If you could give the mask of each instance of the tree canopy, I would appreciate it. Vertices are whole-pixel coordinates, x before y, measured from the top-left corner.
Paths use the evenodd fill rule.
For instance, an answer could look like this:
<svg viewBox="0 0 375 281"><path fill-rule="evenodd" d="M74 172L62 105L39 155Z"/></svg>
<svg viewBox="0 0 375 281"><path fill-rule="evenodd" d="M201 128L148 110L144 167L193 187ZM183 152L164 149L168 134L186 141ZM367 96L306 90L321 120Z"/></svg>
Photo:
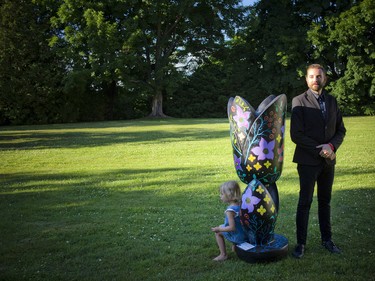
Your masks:
<svg viewBox="0 0 375 281"><path fill-rule="evenodd" d="M228 98L235 95L242 95L255 107L270 94L287 94L289 100L306 89L304 78L306 65L319 62L328 68L329 80L327 87L336 97L346 115L375 115L374 96L374 34L375 4L370 0L357 1L351 0L321 1L313 6L310 0L259 0L253 6L244 7L239 0L205 0L201 1L183 0L115 0L111 1L75 0L0 0L0 124L11 124L69 122L138 118L147 116L158 117L225 117Z"/></svg>
<svg viewBox="0 0 375 281"><path fill-rule="evenodd" d="M347 114L360 114L373 115L375 112L375 105L374 101L375 93L375 47L374 43L375 33L375 2L370 0L364 0L336 16L331 16L327 17L325 26L314 24L308 35L313 45L319 46L314 53L314 57L318 59L321 53L329 54L333 54L333 58L325 58L330 68L330 74L334 78L328 89L337 97L339 103L343 108L343 112Z"/></svg>

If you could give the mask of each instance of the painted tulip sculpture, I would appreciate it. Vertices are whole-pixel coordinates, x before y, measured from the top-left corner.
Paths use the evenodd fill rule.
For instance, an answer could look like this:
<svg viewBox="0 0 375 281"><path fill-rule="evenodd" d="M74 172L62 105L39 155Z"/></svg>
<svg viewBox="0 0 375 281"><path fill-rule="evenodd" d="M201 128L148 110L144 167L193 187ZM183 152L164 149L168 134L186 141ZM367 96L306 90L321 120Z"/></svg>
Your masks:
<svg viewBox="0 0 375 281"><path fill-rule="evenodd" d="M238 96L229 99L228 106L228 115L230 126L230 135L233 151L234 164L239 180L248 185L242 194L241 215L241 221L248 238L248 242L256 247L248 253L252 255L247 261L253 261L259 259L268 259L283 254L287 251L287 240L283 237L274 233L279 207L279 199L276 181L280 178L283 164L284 150L285 123L287 99L285 95L280 95L276 97L272 95L268 97L260 104L256 110L245 100ZM242 253L242 257L246 260L246 253L238 250L237 254Z"/></svg>

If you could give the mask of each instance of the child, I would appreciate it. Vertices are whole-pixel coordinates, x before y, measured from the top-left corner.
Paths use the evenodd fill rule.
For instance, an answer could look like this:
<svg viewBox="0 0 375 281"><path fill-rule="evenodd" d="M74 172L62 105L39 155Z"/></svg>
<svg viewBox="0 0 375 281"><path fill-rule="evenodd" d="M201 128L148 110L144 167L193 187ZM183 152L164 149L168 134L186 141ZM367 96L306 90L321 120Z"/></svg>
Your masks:
<svg viewBox="0 0 375 281"><path fill-rule="evenodd" d="M218 226L211 229L215 234L216 240L220 251L220 255L215 258L214 257L214 261L223 261L227 259L227 254L226 249L225 242L224 238L233 243L232 250L234 250L235 245L245 242L245 234L242 227L239 214L240 210L241 200L241 193L239 185L236 181L229 181L224 183L220 187L220 197L223 202L228 203L228 206L225 212L225 220L223 225Z"/></svg>

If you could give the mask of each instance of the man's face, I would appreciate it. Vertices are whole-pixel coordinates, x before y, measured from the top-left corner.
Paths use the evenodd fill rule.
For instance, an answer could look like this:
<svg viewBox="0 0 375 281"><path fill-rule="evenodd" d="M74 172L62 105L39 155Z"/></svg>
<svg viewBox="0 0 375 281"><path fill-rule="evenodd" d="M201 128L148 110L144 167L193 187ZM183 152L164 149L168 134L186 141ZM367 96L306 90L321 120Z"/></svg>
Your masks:
<svg viewBox="0 0 375 281"><path fill-rule="evenodd" d="M326 81L326 77L324 73L321 69L317 68L310 68L307 73L306 80L308 87L312 90L316 92L318 92L324 88Z"/></svg>

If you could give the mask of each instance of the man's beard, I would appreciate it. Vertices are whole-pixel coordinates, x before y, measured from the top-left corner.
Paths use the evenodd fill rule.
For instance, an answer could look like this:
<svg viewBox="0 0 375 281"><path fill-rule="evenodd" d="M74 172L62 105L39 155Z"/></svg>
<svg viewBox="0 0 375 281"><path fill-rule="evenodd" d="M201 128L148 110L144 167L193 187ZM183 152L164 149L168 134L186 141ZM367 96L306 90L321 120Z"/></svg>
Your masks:
<svg viewBox="0 0 375 281"><path fill-rule="evenodd" d="M322 89L322 85L320 84L313 84L311 87L311 89L318 92L318 91Z"/></svg>

